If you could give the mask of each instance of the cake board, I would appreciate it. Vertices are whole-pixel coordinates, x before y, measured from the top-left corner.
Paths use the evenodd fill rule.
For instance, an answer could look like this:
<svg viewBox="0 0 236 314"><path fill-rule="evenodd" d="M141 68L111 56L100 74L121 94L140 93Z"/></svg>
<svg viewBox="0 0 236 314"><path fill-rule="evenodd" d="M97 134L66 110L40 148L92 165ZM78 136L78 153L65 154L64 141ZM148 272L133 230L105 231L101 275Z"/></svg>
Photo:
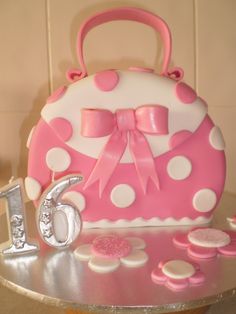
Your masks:
<svg viewBox="0 0 236 314"><path fill-rule="evenodd" d="M236 278L234 274L236 263L236 257L219 256L212 262L197 260L207 279L203 285L189 288L180 292L174 292L163 286L154 285L150 277L151 272L160 260L171 258L187 258L186 251L175 247L172 241L173 235L178 231L188 231L192 227L151 227L147 228L118 229L114 232L123 236L136 236L144 239L147 245L146 250L149 256L149 260L145 266L134 269L129 269L122 266L114 272L107 274L98 274L91 271L88 267L87 262L78 261L73 253L74 249L82 243L90 243L93 238L104 232L100 229L84 230L78 240L69 249L56 250L41 244L41 250L37 254L7 258L0 257L0 280L2 284L18 293L47 304L63 308L66 313L118 313L164 313L181 312L187 314L196 314L205 313L210 305L223 300L236 294ZM236 196L225 192L214 217L211 227L227 230L231 230L225 218L235 215ZM109 230L104 230L109 233Z"/></svg>

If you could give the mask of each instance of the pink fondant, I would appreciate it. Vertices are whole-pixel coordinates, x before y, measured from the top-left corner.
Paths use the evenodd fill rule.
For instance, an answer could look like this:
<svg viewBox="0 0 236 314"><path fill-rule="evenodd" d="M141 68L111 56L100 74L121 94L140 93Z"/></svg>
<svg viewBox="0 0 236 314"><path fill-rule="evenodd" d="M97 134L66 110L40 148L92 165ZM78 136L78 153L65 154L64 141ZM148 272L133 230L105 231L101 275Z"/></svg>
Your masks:
<svg viewBox="0 0 236 314"><path fill-rule="evenodd" d="M180 291L186 289L189 285L189 280L187 279L183 279L179 280L175 279L169 279L167 283L167 286L171 289L178 291Z"/></svg>
<svg viewBox="0 0 236 314"><path fill-rule="evenodd" d="M47 104L55 102L61 98L65 93L67 89L67 87L66 86L62 86L55 91L54 92L54 93L47 98L47 102L46 102Z"/></svg>
<svg viewBox="0 0 236 314"><path fill-rule="evenodd" d="M147 193L144 195L137 176L136 170L133 164L119 163L113 173L103 193L103 197L99 199L98 186L96 185L92 186L83 191L84 185L96 163L95 159L84 155L71 148L59 138L48 124L41 119L34 132L29 153L28 172L28 176L34 177L42 186L44 190L51 182L51 171L46 167L45 157L48 151L54 147L60 147L65 149L71 156L71 163L69 168L64 172L55 174L55 179L59 178L70 173L82 173L84 177L84 182L70 189L83 193L88 201L86 208L81 214L84 222L95 222L104 219L115 222L116 220L123 219L130 221L140 217L146 220L155 217L164 220L171 217L178 223L184 216L193 220L201 216L207 218L211 217L213 210L209 212L199 212L194 209L192 201L194 195L199 189L208 188L214 190L219 201L224 186L225 176L225 156L223 151L214 150L210 147L209 140L209 133L213 126L212 122L207 115L205 119L196 131L191 136L191 140L186 141L172 150L154 159L156 169L161 182L161 188L158 192L150 181L147 188ZM172 158L179 155L185 156L191 160L193 165L192 175L184 180L177 181L170 179L166 171L168 162ZM117 209L110 199L110 194L115 185L123 183L130 185L135 190L136 198L135 202L128 208L121 208Z"/></svg>
<svg viewBox="0 0 236 314"><path fill-rule="evenodd" d="M95 74L94 78L94 82L97 88L103 91L111 91L115 88L119 81L119 77L118 73L113 70L110 70L101 72Z"/></svg>
<svg viewBox="0 0 236 314"><path fill-rule="evenodd" d="M190 277L183 279L175 279L171 278L163 273L162 268L165 264L168 261L161 261L158 266L153 270L151 274L151 278L153 282L160 285L164 285L169 288L178 291L184 290L185 289L191 285L195 285L200 284L204 282L205 278L204 274L200 271L200 267L198 264L191 262L193 261L188 261L188 263L192 264L196 270L196 272Z"/></svg>
<svg viewBox="0 0 236 314"><path fill-rule="evenodd" d="M73 128L70 122L67 120L63 118L53 118L55 119L51 120L49 124L55 133L61 140L66 142L67 141L70 139L73 133Z"/></svg>
<svg viewBox="0 0 236 314"><path fill-rule="evenodd" d="M129 242L125 239L115 235L103 235L105 236L101 236L94 239L92 245L92 251L96 256L100 256L102 257L111 259L124 257L128 255L131 251L132 248Z"/></svg>
<svg viewBox="0 0 236 314"><path fill-rule="evenodd" d="M194 245L190 245L188 249L188 254L193 257L198 258L202 258L206 259L213 258L217 256L217 250L214 248L209 248L201 247Z"/></svg>
<svg viewBox="0 0 236 314"><path fill-rule="evenodd" d="M128 70L133 71L140 72L153 73L154 71L153 69L144 67L132 66L133 67L129 67Z"/></svg>
<svg viewBox="0 0 236 314"><path fill-rule="evenodd" d="M159 190L159 180L157 175L151 150L147 141L142 132L156 134L164 134L168 133L168 109L159 105L149 105L140 107L135 110L131 109L123 109L117 110L115 114L109 114L109 110L89 109L82 110L82 126L81 133L84 137L90 134L95 138L97 130L97 137L105 136L113 123L114 128L110 130L111 135L101 153L99 158L88 179L85 185L85 189L92 185L97 181L99 182L99 195L101 197L104 190L116 168L123 154L128 143L128 134L129 136L129 148L134 161L138 177L145 194L149 177ZM99 125L96 131L93 127ZM101 131L104 126L104 132ZM98 122L105 121L102 123Z"/></svg>
<svg viewBox="0 0 236 314"><path fill-rule="evenodd" d="M186 84L182 82L180 82L176 84L175 89L176 95L180 101L186 104L190 104L194 102L195 101L197 97L196 93L191 87Z"/></svg>
<svg viewBox="0 0 236 314"><path fill-rule="evenodd" d="M183 69L179 67L176 67L174 68L169 71L168 72L168 77L177 81L181 80L184 76L184 71Z"/></svg>
<svg viewBox="0 0 236 314"><path fill-rule="evenodd" d="M112 21L121 20L127 20L139 22L151 26L155 31L159 32L164 44L164 58L162 68L162 74L165 75L167 74L169 64L171 55L171 50L172 46L171 37L170 31L167 24L160 17L153 14L147 11L138 8L130 7L120 7L122 8L111 9L97 14L89 18L82 26L78 34L77 50L79 62L81 66L82 71L81 72L85 75L87 71L84 61L83 46L84 39L86 35L92 28L104 23Z"/></svg>
<svg viewBox="0 0 236 314"><path fill-rule="evenodd" d="M193 276L189 278L189 282L192 284L197 285L203 283L205 280L205 276L201 271L197 271L199 272L196 272Z"/></svg>
<svg viewBox="0 0 236 314"><path fill-rule="evenodd" d="M189 246L189 242L188 237L186 233L178 233L178 235L177 233L173 239L173 243L179 247L182 248L187 248Z"/></svg>
<svg viewBox="0 0 236 314"><path fill-rule="evenodd" d="M169 140L169 146L172 150L173 149L182 143L189 138L192 134L192 132L185 130L177 132L174 134L173 134Z"/></svg>
<svg viewBox="0 0 236 314"><path fill-rule="evenodd" d="M152 271L151 276L151 277L154 283L162 283L166 282L167 278L165 274L164 274L160 268L156 268Z"/></svg>
<svg viewBox="0 0 236 314"><path fill-rule="evenodd" d="M220 248L218 248L218 252L219 252L224 255L231 256L236 256L236 243L232 243L228 245Z"/></svg>

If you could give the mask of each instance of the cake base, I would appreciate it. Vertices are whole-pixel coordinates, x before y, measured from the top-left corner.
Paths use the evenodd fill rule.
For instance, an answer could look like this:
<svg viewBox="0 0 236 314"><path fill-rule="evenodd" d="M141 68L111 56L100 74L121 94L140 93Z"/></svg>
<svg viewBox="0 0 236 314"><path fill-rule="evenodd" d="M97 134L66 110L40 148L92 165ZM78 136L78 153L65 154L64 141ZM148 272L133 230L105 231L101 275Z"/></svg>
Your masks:
<svg viewBox="0 0 236 314"><path fill-rule="evenodd" d="M159 227L115 229L113 233L126 237L140 237L146 242L145 252L150 256L148 262L142 267L135 269L128 269L122 266L114 272L106 274L93 273L88 267L88 262L80 262L72 252L80 245L86 243L91 243L94 238L105 233L111 233L111 229L88 229L83 231L77 242L70 248L63 250L55 250L42 244L39 254L7 258L0 256L0 283L19 293L44 303L61 307L68 313L125 314L136 314L145 313L150 314L179 312L183 314L196 314L205 313L208 305L221 301L228 297L236 295L236 277L232 275L236 267L236 258L232 257L221 256L209 262L198 260L197 262L206 276L205 282L201 286L191 287L181 292L174 292L163 286L155 285L151 279L151 272L158 264L161 259L187 259L186 251L173 246L173 237L176 231L188 231L192 228L187 226L183 227ZM212 221L212 227L225 230L230 228L226 218L234 215L236 206L236 196L225 193Z"/></svg>

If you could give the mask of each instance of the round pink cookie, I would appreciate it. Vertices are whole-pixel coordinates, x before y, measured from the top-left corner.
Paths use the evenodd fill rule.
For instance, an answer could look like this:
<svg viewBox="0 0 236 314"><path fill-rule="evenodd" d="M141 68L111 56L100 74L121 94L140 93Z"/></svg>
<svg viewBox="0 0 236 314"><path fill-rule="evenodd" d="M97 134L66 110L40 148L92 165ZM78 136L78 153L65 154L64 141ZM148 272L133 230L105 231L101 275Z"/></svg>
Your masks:
<svg viewBox="0 0 236 314"><path fill-rule="evenodd" d="M95 238L92 244L92 252L97 256L114 259L115 258L119 258L127 256L131 251L132 248L129 242L125 239L115 235L106 235Z"/></svg>
<svg viewBox="0 0 236 314"><path fill-rule="evenodd" d="M95 74L94 79L95 84L97 88L103 91L110 91L114 89L118 83L119 82L119 78L118 74L114 71L113 70L110 70L101 72Z"/></svg>

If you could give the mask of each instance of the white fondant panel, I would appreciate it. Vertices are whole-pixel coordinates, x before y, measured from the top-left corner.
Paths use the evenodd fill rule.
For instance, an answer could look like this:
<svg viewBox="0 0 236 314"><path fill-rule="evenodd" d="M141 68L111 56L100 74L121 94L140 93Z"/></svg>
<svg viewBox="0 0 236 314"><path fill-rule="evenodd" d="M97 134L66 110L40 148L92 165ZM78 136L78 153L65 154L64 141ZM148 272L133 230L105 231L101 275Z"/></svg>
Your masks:
<svg viewBox="0 0 236 314"><path fill-rule="evenodd" d="M96 88L95 84L93 84L94 74L69 86L67 92L57 101L53 105L49 104L44 107L41 113L44 120L48 122L54 118L63 117L67 119L73 125L74 134L67 143L71 147L80 152L91 157L97 158L107 141L109 136L98 138L86 138L80 135L81 121L81 115L80 110L83 108L95 108L108 109L114 112L118 109L124 108L136 108L142 105L151 104L157 104L165 106L169 109L169 134L160 136L145 135L152 149L154 156L158 156L163 153L169 150L168 141L171 135L181 130L187 130L194 132L203 120L207 110L204 104L199 98L192 104L187 105L178 100L175 94L175 87L176 81L150 73L144 73L128 71L118 71L120 78L119 83L112 92L104 92ZM127 149L120 162L132 162L130 154Z"/></svg>

